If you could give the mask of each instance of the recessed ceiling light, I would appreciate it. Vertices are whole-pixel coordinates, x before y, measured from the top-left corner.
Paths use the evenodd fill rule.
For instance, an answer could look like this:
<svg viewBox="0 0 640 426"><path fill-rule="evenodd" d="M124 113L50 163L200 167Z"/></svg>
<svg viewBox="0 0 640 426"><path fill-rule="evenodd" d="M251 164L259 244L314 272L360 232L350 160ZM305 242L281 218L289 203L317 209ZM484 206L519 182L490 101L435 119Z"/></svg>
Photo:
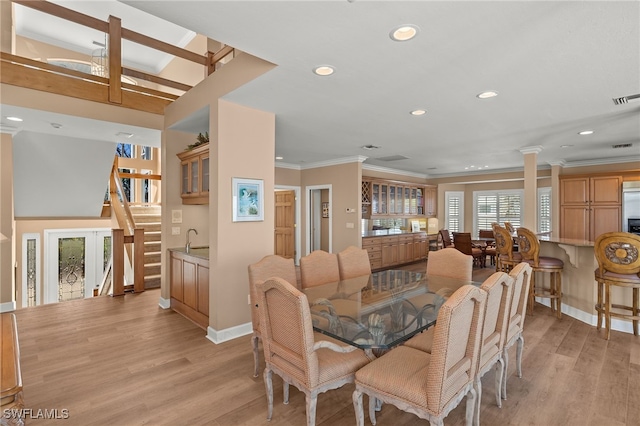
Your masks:
<svg viewBox="0 0 640 426"><path fill-rule="evenodd" d="M117 135L115 136L127 138L131 138L133 135L133 133L123 132L119 132L115 134Z"/></svg>
<svg viewBox="0 0 640 426"><path fill-rule="evenodd" d="M51 126L56 129L60 129L62 126L63 125L59 123L55 123L53 122L49 124L51 125Z"/></svg>
<svg viewBox="0 0 640 426"><path fill-rule="evenodd" d="M360 148L367 150L379 149L381 147L373 145L369 144L370 145L365 145Z"/></svg>
<svg viewBox="0 0 640 426"><path fill-rule="evenodd" d="M418 109L411 111L410 114L416 116L420 116L426 114L426 110L421 109Z"/></svg>
<svg viewBox="0 0 640 426"><path fill-rule="evenodd" d="M594 131L592 130L587 130L579 132L580 135L590 135L594 133Z"/></svg>
<svg viewBox="0 0 640 426"><path fill-rule="evenodd" d="M18 122L22 122L23 120L22 118L14 116L6 116L7 120Z"/></svg>
<svg viewBox="0 0 640 426"><path fill-rule="evenodd" d="M499 94L498 93L497 91L486 91L479 94L475 96L480 99L486 99L490 98L495 97Z"/></svg>
<svg viewBox="0 0 640 426"><path fill-rule="evenodd" d="M419 30L418 26L411 24L406 24L398 27L391 31L389 35L392 40L397 41L406 41L410 40L416 36Z"/></svg>
<svg viewBox="0 0 640 426"><path fill-rule="evenodd" d="M560 148L566 148L573 147L573 145L569 144L564 144L566 145L561 145Z"/></svg>
<svg viewBox="0 0 640 426"><path fill-rule="evenodd" d="M283 157L281 156L276 156L275 159L278 160L283 160Z"/></svg>
<svg viewBox="0 0 640 426"><path fill-rule="evenodd" d="M321 76L326 76L330 75L334 73L335 69L333 66L327 65L323 65L315 68L314 68L313 72L318 75Z"/></svg>

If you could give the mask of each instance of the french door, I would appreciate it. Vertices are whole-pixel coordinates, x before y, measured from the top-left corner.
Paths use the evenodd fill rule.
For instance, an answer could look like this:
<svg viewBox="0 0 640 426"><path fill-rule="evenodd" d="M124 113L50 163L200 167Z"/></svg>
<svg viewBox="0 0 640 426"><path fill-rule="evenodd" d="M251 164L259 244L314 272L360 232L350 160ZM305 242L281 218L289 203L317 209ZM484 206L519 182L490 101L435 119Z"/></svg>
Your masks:
<svg viewBox="0 0 640 426"><path fill-rule="evenodd" d="M51 303L61 302L76 299L93 297L93 290L98 288L101 282L105 268L111 256L111 229L69 229L67 230L45 230L45 259L46 271L45 275L44 303Z"/></svg>

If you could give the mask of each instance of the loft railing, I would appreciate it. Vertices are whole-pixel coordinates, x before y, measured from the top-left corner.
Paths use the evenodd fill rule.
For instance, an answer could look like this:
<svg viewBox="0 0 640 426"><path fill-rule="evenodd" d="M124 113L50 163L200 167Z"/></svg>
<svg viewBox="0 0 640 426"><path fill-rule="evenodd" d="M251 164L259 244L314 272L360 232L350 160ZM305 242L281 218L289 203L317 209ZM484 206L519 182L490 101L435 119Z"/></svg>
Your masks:
<svg viewBox="0 0 640 426"><path fill-rule="evenodd" d="M103 32L108 40L107 47L108 77L102 77L2 52L0 56L0 74L2 83L99 102L116 105L158 114L162 114L166 106L180 96L175 94L122 82L122 76L134 78L167 87L182 92L190 90L192 86L122 66L122 40L127 40L204 66L208 75L215 71L217 63L236 51L230 46L224 46L218 51L201 55L155 39L122 27L120 18L110 16L107 22L43 0L13 0L14 3Z"/></svg>

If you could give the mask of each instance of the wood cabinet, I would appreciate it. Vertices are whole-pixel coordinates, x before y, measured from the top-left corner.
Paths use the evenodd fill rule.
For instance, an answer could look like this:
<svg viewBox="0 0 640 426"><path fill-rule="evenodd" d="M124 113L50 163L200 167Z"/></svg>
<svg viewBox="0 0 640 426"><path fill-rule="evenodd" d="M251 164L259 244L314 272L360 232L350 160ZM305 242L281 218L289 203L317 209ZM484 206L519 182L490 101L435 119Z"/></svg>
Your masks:
<svg viewBox="0 0 640 426"><path fill-rule="evenodd" d="M382 269L381 250L381 239L377 237L370 237L368 238L362 238L362 247L367 250L369 257L370 265L372 270Z"/></svg>
<svg viewBox="0 0 640 426"><path fill-rule="evenodd" d="M177 251L170 251L170 303L172 309L195 322L197 324L206 329L209 324L209 262L208 260Z"/></svg>
<svg viewBox="0 0 640 426"><path fill-rule="evenodd" d="M424 233L414 233L410 234L404 234L387 236L369 237L362 238L362 247L368 251L372 270L377 270L422 260L427 258L428 248L428 236Z"/></svg>
<svg viewBox="0 0 640 426"><path fill-rule="evenodd" d="M209 204L209 145L205 144L188 151L182 152L177 155L181 162L181 195L183 204Z"/></svg>
<svg viewBox="0 0 640 426"><path fill-rule="evenodd" d="M363 218L368 218L373 215L396 216L435 216L437 212L436 208L437 194L437 186L427 185L427 186L401 182L381 180L374 180L363 178L362 193L361 201L362 201Z"/></svg>
<svg viewBox="0 0 640 426"><path fill-rule="evenodd" d="M594 241L598 235L607 232L617 232L621 231L622 211L622 177L615 175L607 175L605 176L582 176L560 177L560 237L565 238Z"/></svg>

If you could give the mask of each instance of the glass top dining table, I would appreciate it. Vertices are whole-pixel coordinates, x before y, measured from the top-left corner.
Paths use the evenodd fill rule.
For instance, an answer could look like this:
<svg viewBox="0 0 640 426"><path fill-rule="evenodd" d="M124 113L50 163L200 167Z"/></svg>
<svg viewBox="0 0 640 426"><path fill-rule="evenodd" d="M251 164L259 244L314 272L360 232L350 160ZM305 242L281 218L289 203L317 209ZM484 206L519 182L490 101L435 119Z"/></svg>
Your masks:
<svg viewBox="0 0 640 426"><path fill-rule="evenodd" d="M451 294L464 285L481 285L477 282L434 276L427 277L425 273L421 273L402 270L385 270L368 275L304 289L309 302L314 330L353 346L363 349L390 349L435 324L439 308Z"/></svg>

